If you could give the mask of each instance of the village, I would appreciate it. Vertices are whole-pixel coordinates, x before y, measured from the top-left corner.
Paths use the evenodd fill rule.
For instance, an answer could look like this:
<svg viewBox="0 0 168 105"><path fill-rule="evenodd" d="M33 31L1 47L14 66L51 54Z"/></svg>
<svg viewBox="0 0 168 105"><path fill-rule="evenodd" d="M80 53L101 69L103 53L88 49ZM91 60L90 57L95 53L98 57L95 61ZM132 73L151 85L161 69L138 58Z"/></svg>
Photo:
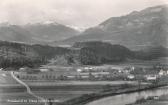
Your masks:
<svg viewBox="0 0 168 105"><path fill-rule="evenodd" d="M100 68L102 67L81 67L73 68L66 70L55 70L47 68L42 67L38 69L34 69L26 67L22 68L21 68L13 73L20 79L26 81L62 81L60 80L68 81L72 80L77 81L113 81L117 80L136 81L146 81L144 82L150 81L150 82L162 80L166 81L166 78L168 78L168 68L165 64L163 67L163 65L161 66L157 66L148 68L132 66L116 67Z"/></svg>

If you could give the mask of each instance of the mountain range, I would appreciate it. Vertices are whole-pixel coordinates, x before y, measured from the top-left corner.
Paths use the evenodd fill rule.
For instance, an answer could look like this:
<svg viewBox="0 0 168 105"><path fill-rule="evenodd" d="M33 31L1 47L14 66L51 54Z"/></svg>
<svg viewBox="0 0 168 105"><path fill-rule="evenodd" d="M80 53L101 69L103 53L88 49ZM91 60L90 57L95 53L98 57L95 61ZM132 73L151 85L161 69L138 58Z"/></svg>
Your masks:
<svg viewBox="0 0 168 105"><path fill-rule="evenodd" d="M167 43L168 39L168 6L166 5L159 5L161 6L150 7L140 11L134 11L126 15L118 17L112 17L96 26L88 29L84 31L84 32L77 36L71 37L67 39L58 42L57 40L54 44L59 45L65 44L70 45L74 43L74 42L91 41L96 41L94 40L101 41L105 41L109 42L113 44L120 44L132 49L142 49L151 46L161 46L168 47Z"/></svg>
<svg viewBox="0 0 168 105"><path fill-rule="evenodd" d="M37 23L33 24L19 25L12 25L7 23L3 23L1 24L0 25L0 39L4 41L19 42L31 44L46 44L48 42L56 41L61 40L77 35L79 33L78 31L74 29L61 24L55 23Z"/></svg>
<svg viewBox="0 0 168 105"><path fill-rule="evenodd" d="M72 45L76 42L95 41L99 41L108 42L112 44L118 44L123 45L129 48L130 49L143 49L147 47L154 46L159 46L168 47L167 40L168 42L168 6L166 5L158 5L160 6L150 7L140 11L134 11L126 15L117 17L112 17L97 25L97 26L86 29L84 32L80 32L71 27L56 23L57 22L36 23L32 24L20 25L13 25L5 23L4 24L0 24L0 40L7 41L15 42L19 42L31 44L46 44L54 46L67 45Z"/></svg>

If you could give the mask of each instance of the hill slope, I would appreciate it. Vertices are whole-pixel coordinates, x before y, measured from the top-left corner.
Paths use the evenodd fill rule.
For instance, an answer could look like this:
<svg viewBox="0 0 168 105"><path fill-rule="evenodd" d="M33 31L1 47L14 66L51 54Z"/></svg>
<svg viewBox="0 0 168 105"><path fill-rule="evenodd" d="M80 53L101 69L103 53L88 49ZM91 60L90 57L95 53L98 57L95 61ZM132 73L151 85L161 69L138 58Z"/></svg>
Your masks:
<svg viewBox="0 0 168 105"><path fill-rule="evenodd" d="M0 41L0 68L12 67L16 67L16 68L25 66L34 67L38 66L42 64L45 64L51 61L50 64L72 65L80 65L78 64L85 65L94 65L111 63L120 62L124 62L130 59L134 60L147 60L156 59L156 58L168 56L168 49L165 48L161 46L159 47L155 47L146 49L139 51L132 51L125 47L121 45L113 45L109 43L105 42L97 41L83 42L79 42L74 44L73 47L69 48L54 47L41 45L30 45L19 43L14 43L2 41Z"/></svg>
<svg viewBox="0 0 168 105"><path fill-rule="evenodd" d="M58 43L59 44L72 44L75 42L93 40L98 40L105 41L109 42L113 44L120 44L132 49L139 49L148 46L163 46L167 47L168 35L168 9L167 5L162 5L160 6L152 7L145 9L141 11L135 11L127 15L119 17L113 17L103 22L97 26L92 28L90 28L83 32L81 35L70 38Z"/></svg>
<svg viewBox="0 0 168 105"><path fill-rule="evenodd" d="M80 33L76 30L61 24L56 23L52 23L46 24L38 23L40 24L31 24L23 26L24 29L27 30L33 34L32 36L34 39L43 41L48 42L56 40L57 41L66 39L71 37L74 36L78 35Z"/></svg>
<svg viewBox="0 0 168 105"><path fill-rule="evenodd" d="M79 32L71 28L60 24L54 23L45 24L41 23L37 23L39 24L35 24L19 25L1 24L0 25L0 39L4 41L21 42L31 44L45 44L51 41L60 40L61 40L74 36L76 36L78 33Z"/></svg>
<svg viewBox="0 0 168 105"><path fill-rule="evenodd" d="M27 66L31 67L38 66L41 64L47 63L49 59L54 58L52 57L63 55L70 52L69 51L69 50L65 48L55 47L46 46L42 45L30 45L19 43L13 43L4 41L0 41L0 68L13 67L20 67Z"/></svg>

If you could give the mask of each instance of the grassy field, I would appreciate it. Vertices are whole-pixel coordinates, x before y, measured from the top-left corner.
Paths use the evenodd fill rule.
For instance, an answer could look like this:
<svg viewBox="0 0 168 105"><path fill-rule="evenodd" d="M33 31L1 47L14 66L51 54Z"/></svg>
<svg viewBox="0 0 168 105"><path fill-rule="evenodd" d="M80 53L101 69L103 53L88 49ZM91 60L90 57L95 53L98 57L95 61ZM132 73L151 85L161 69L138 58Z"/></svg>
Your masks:
<svg viewBox="0 0 168 105"><path fill-rule="evenodd" d="M102 86L47 86L43 87L31 87L34 93L47 99L55 99L61 101L61 102L64 101L74 98L78 97L84 94L89 94L101 90ZM35 98L28 94L27 94L26 90L22 87L13 88L11 86L10 88L6 88L2 89L1 87L0 91L1 89L0 96L0 105L27 105L28 103L31 105L39 105L34 103L31 104L29 102L27 103L11 103L7 101L10 100L15 100L13 99L19 100L23 99L27 100L31 99L35 99Z"/></svg>
<svg viewBox="0 0 168 105"><path fill-rule="evenodd" d="M116 82L117 81L113 82L103 81L101 82L83 82L85 83L78 81L74 82L76 81L71 82L74 84L69 84L67 81L61 85L49 86L30 86L32 91L33 91L36 95L41 96L48 99L50 99L48 98L58 100L61 102L69 100L74 98L79 97L85 94L97 93L103 91L109 86L117 89L119 87L122 85L125 85L125 82L120 81ZM6 101L9 99L34 99L33 97L28 94L27 93L25 88L21 86L15 86L13 87L9 87L3 88L1 86L0 91L1 96L0 94L1 103L8 103L9 105L11 104ZM26 103L18 103L17 105L26 105ZM11 105L15 105L16 104L13 104ZM66 85L64 84L67 83ZM131 81L130 83L132 83ZM2 104L4 105L6 104Z"/></svg>
<svg viewBox="0 0 168 105"><path fill-rule="evenodd" d="M30 86L59 86L72 85L76 86L77 85L81 86L85 85L89 85L87 86L92 85L113 85L128 84L137 84L137 81L40 81L36 82L35 80L35 82L29 81L24 81Z"/></svg>

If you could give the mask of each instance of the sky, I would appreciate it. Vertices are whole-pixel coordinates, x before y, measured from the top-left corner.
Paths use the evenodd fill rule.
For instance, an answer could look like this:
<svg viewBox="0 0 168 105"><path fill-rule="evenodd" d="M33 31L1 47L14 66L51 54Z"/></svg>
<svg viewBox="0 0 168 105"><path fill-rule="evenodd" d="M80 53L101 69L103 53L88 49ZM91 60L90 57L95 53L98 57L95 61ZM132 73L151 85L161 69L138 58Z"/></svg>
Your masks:
<svg viewBox="0 0 168 105"><path fill-rule="evenodd" d="M136 10L138 11L150 6L161 5L167 3L168 3L168 0L0 0L0 22L8 22L11 24L16 24L21 25L30 23L49 22L51 21L66 25L71 26L82 28L85 28L92 27L99 24L109 18L124 15L129 13L132 11Z"/></svg>

